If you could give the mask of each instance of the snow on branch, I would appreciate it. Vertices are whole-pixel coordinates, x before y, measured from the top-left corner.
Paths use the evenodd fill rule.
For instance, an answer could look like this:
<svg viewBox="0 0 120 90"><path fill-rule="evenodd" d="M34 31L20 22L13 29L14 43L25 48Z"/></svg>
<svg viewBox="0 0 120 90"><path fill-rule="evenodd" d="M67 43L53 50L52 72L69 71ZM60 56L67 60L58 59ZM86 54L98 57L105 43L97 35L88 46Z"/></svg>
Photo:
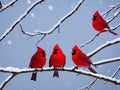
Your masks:
<svg viewBox="0 0 120 90"><path fill-rule="evenodd" d="M108 41L104 44L100 46L90 53L89 52L88 56L91 57L103 49L107 47L115 44L120 43L120 38L118 38L111 41Z"/></svg>
<svg viewBox="0 0 120 90"><path fill-rule="evenodd" d="M51 29L45 32L39 31L38 33L37 31L37 35L35 32L35 34L27 32L26 32L23 30L21 24L20 27L22 30L21 30L23 34L30 36L32 36L43 35L43 37L36 43L38 44L41 40L45 38L45 36L46 36L53 33L56 29L60 29L60 25L71 16L76 12L83 3L85 0L80 1L82 0L80 0L76 6L75 5L75 9L74 7L72 11L71 11L59 20Z"/></svg>
<svg viewBox="0 0 120 90"><path fill-rule="evenodd" d="M16 26L29 14L33 9L34 8L38 5L42 3L43 2L45 1L43 0L39 0L37 1L30 6L25 12L25 13L20 16L7 30L1 35L3 36L0 36L0 41L1 41L12 31L13 31Z"/></svg>
<svg viewBox="0 0 120 90"><path fill-rule="evenodd" d="M2 83L0 86L0 90L2 90L5 86L15 75L16 74L12 74L6 78Z"/></svg>
<svg viewBox="0 0 120 90"><path fill-rule="evenodd" d="M85 86L84 85L81 89L80 87L79 90L89 90L97 80L97 78L94 79L94 80ZM114 78L116 76L114 75L118 75L117 74L120 69L120 65L115 71L111 77ZM106 84L108 82L106 81L103 83Z"/></svg>
<svg viewBox="0 0 120 90"><path fill-rule="evenodd" d="M1 12L14 5L18 0L12 0L11 2L6 5L2 5L1 10L0 8L0 12Z"/></svg>
<svg viewBox="0 0 120 90"><path fill-rule="evenodd" d="M117 57L108 59L104 60L101 60L97 62L92 63L96 66L97 66L109 63L120 61L120 57Z"/></svg>
<svg viewBox="0 0 120 90"><path fill-rule="evenodd" d="M85 87L85 88L89 88L95 83L96 79L101 79L106 81L109 82L116 84L120 84L120 81L116 79L114 79L114 77L118 71L117 69L116 72L116 73L111 76L113 77L109 77L102 75L98 74L94 74L90 72L88 72L81 70L77 70L73 68L75 67L71 67L67 68L57 69L60 71L73 72L74 73L81 74L93 77L97 78ZM12 67L8 67L4 68L0 67L0 72L9 73L11 73L11 75L6 78L0 86L0 90L2 90L7 83L13 78L17 75L20 74L25 73L29 73L35 71L36 71L36 69L26 68L21 69ZM109 59L96 62L94 62L92 63L96 65L96 66L100 65L114 62L119 61L120 61L120 57L116 57L116 58ZM45 72L54 71L54 69L52 68L46 67L42 69L37 69L37 71L41 72Z"/></svg>
<svg viewBox="0 0 120 90"><path fill-rule="evenodd" d="M91 72L89 72L82 70L78 70L74 69L76 70L72 69L75 67L71 67L67 68L61 68L57 70L61 71L72 72L74 73L81 74L89 76L100 79L110 82L114 84L119 84L120 86L120 80L118 80L114 78L109 77L104 75L99 74L95 74ZM16 75L24 73L29 73L35 71L36 69L28 69L26 68L22 69L10 67L6 67L8 68L0 68L0 72L10 73L14 73L12 74L16 73L14 74ZM56 69L47 67L42 69L37 69L37 71L40 72L46 72L53 71Z"/></svg>

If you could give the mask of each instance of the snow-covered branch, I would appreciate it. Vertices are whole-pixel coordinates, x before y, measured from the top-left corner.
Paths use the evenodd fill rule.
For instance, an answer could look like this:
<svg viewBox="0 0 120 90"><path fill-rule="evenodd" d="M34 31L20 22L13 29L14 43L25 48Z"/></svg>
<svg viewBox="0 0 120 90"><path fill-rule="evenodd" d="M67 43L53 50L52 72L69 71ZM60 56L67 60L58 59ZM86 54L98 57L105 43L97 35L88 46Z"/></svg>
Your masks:
<svg viewBox="0 0 120 90"><path fill-rule="evenodd" d="M89 52L88 56L91 57L103 49L107 47L115 44L120 43L120 38L118 38L111 41L108 41L104 44L103 44L90 53Z"/></svg>
<svg viewBox="0 0 120 90"><path fill-rule="evenodd" d="M0 41L1 41L12 31L13 31L16 26L29 14L33 9L34 8L38 5L42 3L43 2L45 1L43 0L39 0L37 1L30 6L25 12L25 13L20 16L7 30L1 35L3 36L0 36Z"/></svg>
<svg viewBox="0 0 120 90"><path fill-rule="evenodd" d="M11 2L6 5L2 5L1 10L0 8L0 12L1 12L14 5L18 0L12 0Z"/></svg>
<svg viewBox="0 0 120 90"><path fill-rule="evenodd" d="M97 66L109 63L120 61L120 57L114 57L116 58L105 59L107 60L102 60L95 62L92 63L96 66Z"/></svg>
<svg viewBox="0 0 120 90"><path fill-rule="evenodd" d="M6 86L8 82L13 78L15 78L13 77L17 74L12 74L6 78L2 83L0 86L0 90L2 90L5 86L5 84Z"/></svg>
<svg viewBox="0 0 120 90"><path fill-rule="evenodd" d="M84 85L81 89L80 87L79 90L89 90L97 80L97 78L94 79L94 80L85 86ZM116 70L111 77L114 78L116 74L117 74L120 69L120 65ZM108 82L106 81L105 81L104 84Z"/></svg>
<svg viewBox="0 0 120 90"><path fill-rule="evenodd" d="M46 36L53 33L56 29L59 29L60 25L71 16L76 12L83 3L85 0L80 1L82 0L78 1L80 2L75 6L75 9L74 7L72 11L71 11L59 20L51 29L45 32L39 31L41 32L33 33L25 32L22 28L21 24L20 27L22 30L21 30L23 34L30 36L32 36L43 35L43 37L36 43L38 44L41 40L45 38L45 36Z"/></svg>
<svg viewBox="0 0 120 90"><path fill-rule="evenodd" d="M71 72L79 74L87 75L88 76L94 77L97 78L85 87L85 88L89 88L95 83L96 79L101 79L106 81L109 82L116 84L120 84L120 81L116 79L115 80L113 74L112 77L108 77L103 75L97 74L95 74L81 70L77 70L75 69L73 70L74 67L69 67L71 68L57 69L60 71L64 71ZM35 71L37 70L36 69L31 69L26 68L22 69L10 67L4 68L0 67L0 72L9 73L11 73L11 75L7 77L8 78L4 80L0 87L0 90L2 90L7 83L15 76L19 74L25 73L29 73ZM105 64L115 62L120 61L120 57L118 57L114 58L105 60L102 60L97 62L93 62L94 66L95 64L96 66ZM42 72L40 71L44 72L53 71L55 70L52 68L46 67L42 69L37 69L38 70L36 71ZM117 70L116 72L118 72ZM114 75L116 75L115 73Z"/></svg>
<svg viewBox="0 0 120 90"><path fill-rule="evenodd" d="M104 75L98 74L96 74L82 70L78 70L74 69L76 70L72 69L75 67L72 67L68 68L62 68L61 70L61 68L57 70L62 71L71 72L79 74L81 74L89 76L100 79L110 82L114 84L119 84L120 86L120 80L118 80L114 78L109 77ZM24 73L29 73L35 71L36 69L28 69L26 68L22 69L16 68L9 67L5 68L0 68L0 72L11 73L15 73L16 75ZM37 69L38 73L39 72L43 72L54 71L55 69L47 67L42 69Z"/></svg>

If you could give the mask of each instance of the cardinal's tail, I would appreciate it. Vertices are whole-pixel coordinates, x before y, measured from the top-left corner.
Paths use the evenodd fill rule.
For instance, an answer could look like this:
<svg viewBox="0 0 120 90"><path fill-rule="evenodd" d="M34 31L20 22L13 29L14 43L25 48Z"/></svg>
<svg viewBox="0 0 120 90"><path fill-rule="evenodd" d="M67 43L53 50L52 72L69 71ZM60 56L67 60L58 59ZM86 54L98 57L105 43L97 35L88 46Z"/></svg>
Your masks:
<svg viewBox="0 0 120 90"><path fill-rule="evenodd" d="M31 80L36 81L37 76L37 72L33 72L31 78Z"/></svg>
<svg viewBox="0 0 120 90"><path fill-rule="evenodd" d="M94 73L97 73L91 66L87 68L89 69L89 70Z"/></svg>
<svg viewBox="0 0 120 90"><path fill-rule="evenodd" d="M53 78L54 77L60 78L59 77L59 75L58 70L54 70Z"/></svg>
<svg viewBox="0 0 120 90"><path fill-rule="evenodd" d="M111 30L108 31L114 35L119 35Z"/></svg>

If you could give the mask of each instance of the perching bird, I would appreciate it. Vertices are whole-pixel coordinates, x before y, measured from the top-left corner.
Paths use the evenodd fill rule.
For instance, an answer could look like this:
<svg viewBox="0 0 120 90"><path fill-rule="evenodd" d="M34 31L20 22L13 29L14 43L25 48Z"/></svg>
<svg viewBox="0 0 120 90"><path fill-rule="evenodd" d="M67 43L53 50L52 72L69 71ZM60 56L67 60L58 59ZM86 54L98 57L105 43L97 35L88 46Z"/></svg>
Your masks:
<svg viewBox="0 0 120 90"><path fill-rule="evenodd" d="M84 67L88 68L91 72L96 73L97 73L91 66L92 64L93 66L93 64L88 56L81 51L78 47L79 46L75 45L72 50L72 60L77 67Z"/></svg>
<svg viewBox="0 0 120 90"><path fill-rule="evenodd" d="M43 68L46 63L46 54L45 50L39 47L37 47L37 52L32 56L29 66L31 68L37 68L35 69L39 68ZM32 75L31 80L32 80L36 81L37 73L37 71L33 72Z"/></svg>
<svg viewBox="0 0 120 90"><path fill-rule="evenodd" d="M53 69L57 69L54 71L53 77L59 77L59 74L57 68L61 68L62 66L62 69L65 65L66 61L66 57L62 50L57 43L53 48L52 54L51 54L49 62L49 67L53 66L55 68Z"/></svg>
<svg viewBox="0 0 120 90"><path fill-rule="evenodd" d="M97 10L93 15L92 20L92 25L94 29L100 32L103 32L108 31L113 34L115 35L119 35L111 30L110 29L109 25L108 24L102 17ZM105 30L106 29L108 30Z"/></svg>

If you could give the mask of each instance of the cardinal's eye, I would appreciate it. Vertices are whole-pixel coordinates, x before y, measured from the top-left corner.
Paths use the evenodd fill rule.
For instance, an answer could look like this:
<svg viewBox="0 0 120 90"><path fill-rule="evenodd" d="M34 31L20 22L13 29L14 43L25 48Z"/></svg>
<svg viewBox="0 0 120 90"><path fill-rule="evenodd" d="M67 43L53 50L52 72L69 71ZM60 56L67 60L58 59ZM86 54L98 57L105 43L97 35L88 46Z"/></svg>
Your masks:
<svg viewBox="0 0 120 90"><path fill-rule="evenodd" d="M93 19L94 22L96 20L97 16L93 16L92 20Z"/></svg>
<svg viewBox="0 0 120 90"><path fill-rule="evenodd" d="M74 53L76 53L76 50L73 50Z"/></svg>
<svg viewBox="0 0 120 90"><path fill-rule="evenodd" d="M44 58L46 55L44 50L42 53L41 53Z"/></svg>
<svg viewBox="0 0 120 90"><path fill-rule="evenodd" d="M75 55L76 54L76 50L73 50L72 53L72 55Z"/></svg>
<svg viewBox="0 0 120 90"><path fill-rule="evenodd" d="M54 49L53 54L57 54L58 53L58 49Z"/></svg>

